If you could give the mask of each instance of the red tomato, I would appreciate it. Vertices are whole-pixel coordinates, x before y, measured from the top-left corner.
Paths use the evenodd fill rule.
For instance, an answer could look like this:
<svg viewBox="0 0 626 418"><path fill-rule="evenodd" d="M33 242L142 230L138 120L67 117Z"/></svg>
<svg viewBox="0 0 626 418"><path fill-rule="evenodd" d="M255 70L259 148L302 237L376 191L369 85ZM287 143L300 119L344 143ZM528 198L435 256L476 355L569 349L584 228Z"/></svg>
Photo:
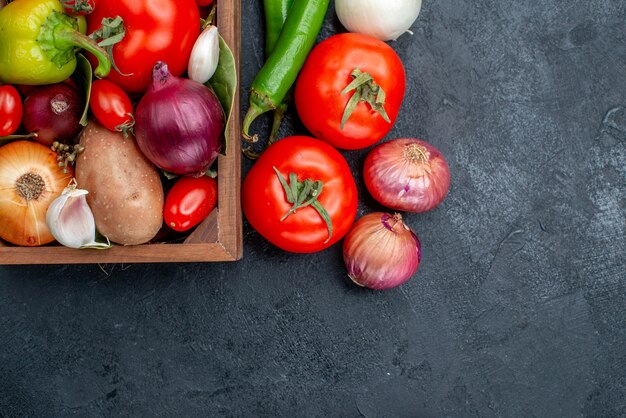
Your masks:
<svg viewBox="0 0 626 418"><path fill-rule="evenodd" d="M13 134L19 127L22 119L23 109L22 102L19 93L16 88L11 85L0 85L0 136L5 136Z"/></svg>
<svg viewBox="0 0 626 418"><path fill-rule="evenodd" d="M164 218L165 222L168 226L176 231L182 232L190 229L202 222L211 212L215 208L217 200L217 183L215 179L205 176L196 178L190 177L182 177L177 181L167 195L164 207Z"/></svg>
<svg viewBox="0 0 626 418"><path fill-rule="evenodd" d="M355 183L346 160L336 149L325 143L313 138L302 136L296 136L283 139L269 147L261 156L249 172L242 185L242 198L243 210L252 227L273 244L286 251L301 253L315 252L327 248L342 238L347 232L355 219L357 208L357 192ZM298 182L303 182L307 179L324 183L322 190L318 197L318 201L327 212L332 222L332 236L329 241L329 232L326 224L320 214L311 206L303 207L285 217L292 207L285 190L280 181L274 166L288 182L291 173L296 174Z"/></svg>
<svg viewBox="0 0 626 418"><path fill-rule="evenodd" d="M404 96L406 80L404 69L400 59L390 46L379 40L365 35L353 33L346 33L330 37L316 46L308 57L297 81L295 92L295 101L298 113L306 128L315 136L343 149L358 149L372 145L384 137L392 127L397 117ZM355 92L341 93L353 80L352 74L355 69L369 73L386 94L384 108L391 122L388 122L366 102L359 102L342 130L341 121L348 102Z"/></svg>
<svg viewBox="0 0 626 418"><path fill-rule="evenodd" d="M212 4L213 2L213 0L196 0L197 5L200 6L208 6Z"/></svg>
<svg viewBox="0 0 626 418"><path fill-rule="evenodd" d="M91 94L89 102L90 108L96 119L109 130L121 132L131 128L134 121L132 104L128 96L119 86L108 80L95 80L92 84Z"/></svg>
<svg viewBox="0 0 626 418"><path fill-rule="evenodd" d="M200 32L200 15L194 0L99 0L97 9L87 16L88 34L100 28L102 19L119 16L123 19L126 33L123 39L112 47L114 61L121 73L113 68L107 78L129 93L141 93L146 91L151 81L152 69L157 61L165 61L172 75L179 76L186 71L192 48Z"/></svg>
<svg viewBox="0 0 626 418"><path fill-rule="evenodd" d="M90 14L94 11L95 7L95 0L63 0L62 4L66 13L68 14L77 16Z"/></svg>

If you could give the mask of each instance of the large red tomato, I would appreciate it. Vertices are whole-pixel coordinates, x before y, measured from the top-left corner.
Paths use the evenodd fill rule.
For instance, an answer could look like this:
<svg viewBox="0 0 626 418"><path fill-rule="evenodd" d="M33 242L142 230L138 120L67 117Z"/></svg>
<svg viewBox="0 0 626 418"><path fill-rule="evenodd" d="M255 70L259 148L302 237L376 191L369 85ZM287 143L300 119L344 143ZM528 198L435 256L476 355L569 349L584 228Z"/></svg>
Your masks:
<svg viewBox="0 0 626 418"><path fill-rule="evenodd" d="M242 190L243 211L251 225L270 242L284 250L293 252L304 253L319 251L330 246L342 238L347 232L355 219L357 208L357 192L355 183L346 160L336 149L325 143L313 138L302 136L295 136L283 139L269 147L262 155L249 172L243 183ZM295 186L293 179L301 184L297 188L299 193L307 179L312 183L319 181L323 184L317 200L328 214L332 225L332 235L329 240L328 225L312 204L289 213L293 206L289 201L289 195L281 183L280 176L291 186ZM310 193L305 200L312 196Z"/></svg>
<svg viewBox="0 0 626 418"><path fill-rule="evenodd" d="M114 61L120 72L113 68L107 78L130 93L144 93L151 82L152 69L158 60L166 62L171 73L176 76L180 76L186 71L192 48L200 32L200 16L195 0L99 0L95 11L87 16L88 34L100 28L102 19L120 16L123 20L126 33L123 39L112 47Z"/></svg>
<svg viewBox="0 0 626 418"><path fill-rule="evenodd" d="M384 137L390 130L395 122L404 96L406 80L404 69L400 59L391 47L382 41L365 35L353 33L346 33L330 37L316 46L308 57L297 81L295 92L295 101L298 113L306 128L315 136L343 149L358 149L372 145ZM358 91L342 92L354 79L359 72L369 74L373 80L362 85L361 92L375 104L377 97L380 101L383 97L375 93L375 84L382 88L385 94L383 107L388 117L388 121L367 102L360 100L342 128L342 118L350 100Z"/></svg>

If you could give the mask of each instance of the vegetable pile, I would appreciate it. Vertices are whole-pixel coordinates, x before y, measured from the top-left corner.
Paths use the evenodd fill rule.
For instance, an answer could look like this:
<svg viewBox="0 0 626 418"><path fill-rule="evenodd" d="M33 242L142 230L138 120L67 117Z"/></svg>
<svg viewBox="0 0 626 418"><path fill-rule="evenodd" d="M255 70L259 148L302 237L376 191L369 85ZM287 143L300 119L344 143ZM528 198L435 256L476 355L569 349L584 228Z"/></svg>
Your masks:
<svg viewBox="0 0 626 418"><path fill-rule="evenodd" d="M266 62L252 83L248 110L243 123L244 154L256 161L243 182L242 193L243 210L251 226L271 243L288 252L307 253L323 250L343 239L343 255L349 278L359 286L382 290L394 288L408 281L417 271L421 258L421 242L400 213L372 212L356 220L358 199L354 177L340 150L355 150L373 146L387 136L399 115L405 92L406 77L402 61L391 46L383 41L394 40L407 31L417 18L421 7L421 0L386 2L367 0L336 0L335 5L339 19L350 32L331 36L314 46L328 7L328 0L264 0L266 28ZM434 209L443 201L450 188L450 171L446 160L434 146L422 140L408 137L382 142L368 152L362 173L367 190L381 205L394 211L420 213ZM313 137L293 136L276 141L282 118L292 97L300 120ZM274 111L274 120L267 142L251 132L252 122L262 114Z"/></svg>
<svg viewBox="0 0 626 418"><path fill-rule="evenodd" d="M153 1L146 0L15 0L0 4L0 195L0 238L6 245L35 246L57 243L72 248L108 249L114 244L128 245L181 240L208 217L217 205L216 161L219 153L226 152L225 131L232 108L237 81L234 57L213 23L216 4L210 0L160 0L155 14Z"/></svg>

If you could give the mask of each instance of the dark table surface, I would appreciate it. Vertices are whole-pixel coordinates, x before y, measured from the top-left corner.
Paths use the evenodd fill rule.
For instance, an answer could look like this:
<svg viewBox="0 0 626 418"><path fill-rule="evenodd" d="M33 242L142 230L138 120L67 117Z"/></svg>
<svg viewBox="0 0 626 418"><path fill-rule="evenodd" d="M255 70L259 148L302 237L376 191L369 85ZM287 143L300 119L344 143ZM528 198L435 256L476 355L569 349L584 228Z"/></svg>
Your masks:
<svg viewBox="0 0 626 418"><path fill-rule="evenodd" d="M405 63L409 83L401 114L389 137L414 136L433 142L448 158L453 176L450 194L440 207L429 213L405 217L423 240L423 260L418 273L402 288L384 293L361 290L347 280L338 246L313 255L291 255L274 248L245 224L245 256L242 262L227 264L0 267L0 416L293 416L612 417L626 417L626 187L626 3L621 0L575 1L450 0L425 2L412 36L404 36L392 44ZM246 90L263 60L261 1L244 0L242 85ZM320 38L342 30L331 8ZM365 192L359 176L361 195L360 213L381 209ZM282 134L305 133L294 112L290 114ZM355 173L360 172L365 150L345 153Z"/></svg>

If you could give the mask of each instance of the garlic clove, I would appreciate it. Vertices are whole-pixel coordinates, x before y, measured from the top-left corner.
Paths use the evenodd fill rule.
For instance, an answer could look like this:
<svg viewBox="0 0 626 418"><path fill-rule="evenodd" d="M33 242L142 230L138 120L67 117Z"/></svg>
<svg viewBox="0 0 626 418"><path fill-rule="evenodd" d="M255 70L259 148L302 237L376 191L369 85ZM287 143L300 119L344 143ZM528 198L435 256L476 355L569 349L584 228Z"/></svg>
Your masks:
<svg viewBox="0 0 626 418"><path fill-rule="evenodd" d="M192 50L188 65L188 74L189 78L202 84L206 83L214 74L218 66L220 49L219 46L219 33L216 26L210 25L205 28L196 41Z"/></svg>
<svg viewBox="0 0 626 418"><path fill-rule="evenodd" d="M87 203L86 198L88 191L77 188L74 181L63 191L62 195L53 201L49 207L46 216L46 222L54 238L62 245L72 248L109 248L111 244L103 244L95 242L96 234L95 220L91 210Z"/></svg>

